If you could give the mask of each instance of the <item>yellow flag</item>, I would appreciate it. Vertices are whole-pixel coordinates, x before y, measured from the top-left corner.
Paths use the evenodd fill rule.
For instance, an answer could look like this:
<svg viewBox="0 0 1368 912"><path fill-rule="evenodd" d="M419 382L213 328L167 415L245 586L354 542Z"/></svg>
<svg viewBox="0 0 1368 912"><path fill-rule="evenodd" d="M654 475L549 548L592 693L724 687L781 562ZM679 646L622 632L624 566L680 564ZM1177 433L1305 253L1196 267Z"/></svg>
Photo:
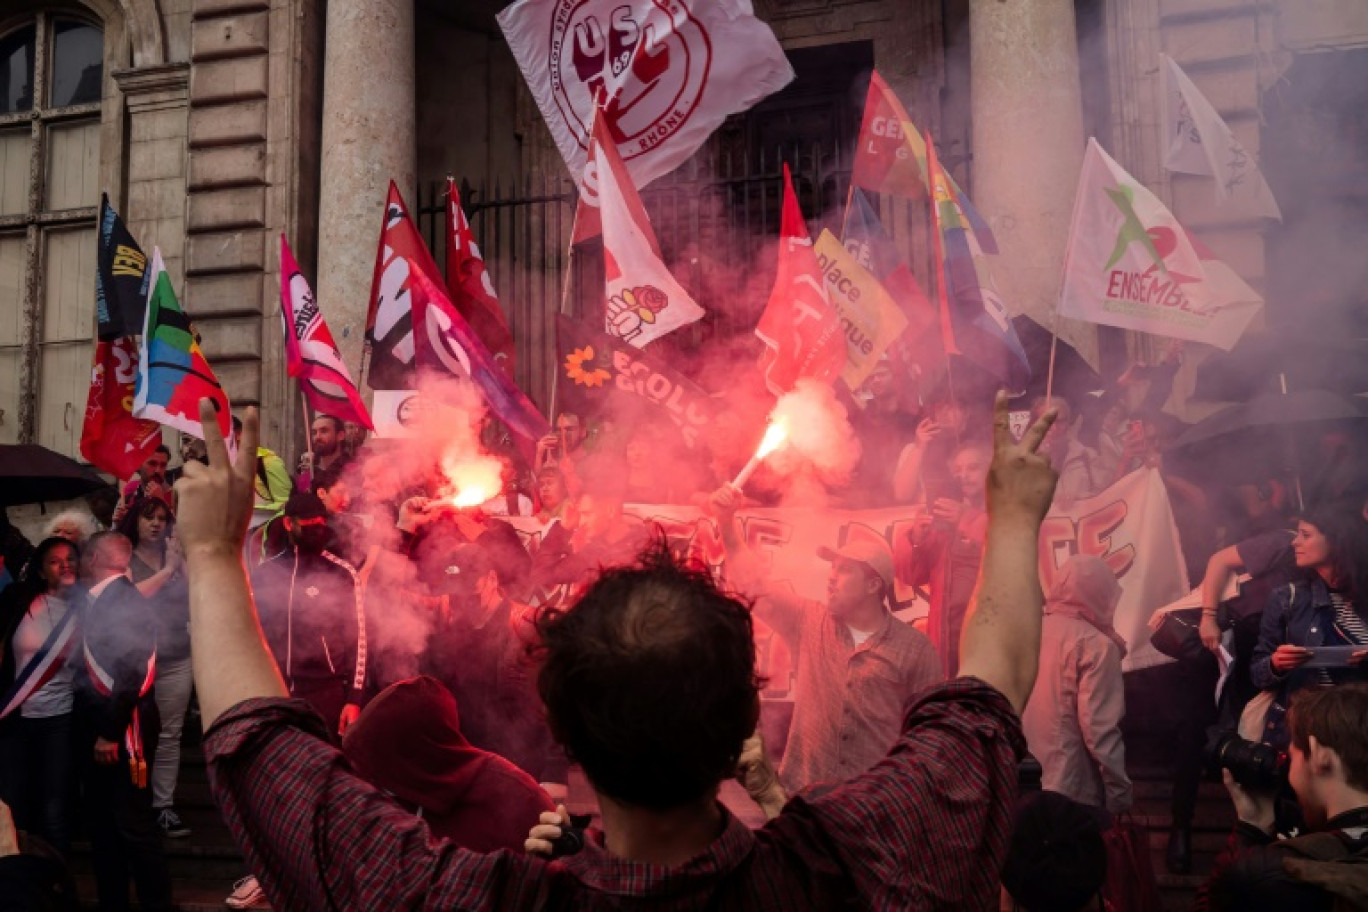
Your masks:
<svg viewBox="0 0 1368 912"><path fill-rule="evenodd" d="M907 327L907 320L901 309L877 279L861 265L829 230L824 230L814 248L826 284L829 300L838 316L847 351L847 362L840 376L851 390L857 389L873 369L880 357Z"/></svg>

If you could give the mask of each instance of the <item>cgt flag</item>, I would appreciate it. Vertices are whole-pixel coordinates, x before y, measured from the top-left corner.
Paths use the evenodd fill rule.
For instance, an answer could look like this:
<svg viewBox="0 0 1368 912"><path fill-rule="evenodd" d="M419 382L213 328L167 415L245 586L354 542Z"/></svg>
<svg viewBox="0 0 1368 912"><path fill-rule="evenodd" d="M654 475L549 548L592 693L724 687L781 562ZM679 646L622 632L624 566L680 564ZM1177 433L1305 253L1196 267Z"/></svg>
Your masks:
<svg viewBox="0 0 1368 912"><path fill-rule="evenodd" d="M706 313L677 282L661 259L657 242L648 217L630 176L617 158L615 149L607 136L605 122L601 119L595 126L599 168L599 197L604 247L604 266L606 289L605 332L639 348L676 329L700 319Z"/></svg>
<svg viewBox="0 0 1368 912"><path fill-rule="evenodd" d="M1210 344L1228 351L1235 345L1264 300L1182 226L1158 199L1107 155L1095 139L1090 139L1076 196L1059 309L1059 314L1096 323Z"/></svg>
<svg viewBox="0 0 1368 912"><path fill-rule="evenodd" d="M301 390L314 411L374 429L368 412L346 369L312 291L297 264L282 233L280 257L281 300L287 373L299 381Z"/></svg>
<svg viewBox="0 0 1368 912"><path fill-rule="evenodd" d="M1264 178L1255 162L1211 103L1176 63L1166 55L1161 55L1164 63L1166 108L1170 141L1166 151L1165 166L1170 171L1213 177L1217 204L1253 215L1281 219L1281 212Z"/></svg>
<svg viewBox="0 0 1368 912"><path fill-rule="evenodd" d="M490 409L513 433L522 452L530 459L535 449L535 443L550 432L549 425L536 407L496 363L494 357L478 338L470 326L433 281L422 270L415 270L410 276L408 296L413 308L412 321L415 339L415 360L419 370L428 370L473 382Z"/></svg>
<svg viewBox="0 0 1368 912"><path fill-rule="evenodd" d="M132 411L138 367L138 350L136 341L129 335L111 340L99 340L95 351L91 380L80 443L81 454L92 465L121 479L130 478L161 443L160 424L134 417Z"/></svg>
<svg viewBox="0 0 1368 912"><path fill-rule="evenodd" d="M448 177L446 256L446 285L451 301L470 324L502 369L511 377L514 373L514 341L471 227L462 207L459 191L453 178Z"/></svg>
<svg viewBox="0 0 1368 912"><path fill-rule="evenodd" d="M783 170L785 183L781 217L781 233L777 274L771 294L754 332L766 345L760 363L767 387L777 396L789 391L798 379L806 377L825 382L833 380L844 368L847 355L839 320L828 299L823 276L785 164Z"/></svg>
<svg viewBox="0 0 1368 912"><path fill-rule="evenodd" d="M696 151L730 115L744 111L791 82L795 75L770 27L755 17L748 0L520 0L498 13L499 24L574 180L581 180L590 143L596 98L601 98L611 136L636 185L640 187L673 170Z"/></svg>
<svg viewBox="0 0 1368 912"><path fill-rule="evenodd" d="M230 438L230 406L227 396L204 357L189 320L178 304L158 248L154 248L150 273L152 289L147 304L137 373L133 412L136 417L152 420L202 439L204 435L199 416L199 403L202 398L212 398L218 407L218 423L225 439Z"/></svg>
<svg viewBox="0 0 1368 912"><path fill-rule="evenodd" d="M396 185L391 181L378 245L366 326L366 338L371 350L367 383L374 390L405 389L413 387L414 342L409 291L412 273L423 271L432 282L441 285L443 279L412 220Z"/></svg>
<svg viewBox="0 0 1368 912"><path fill-rule="evenodd" d="M599 414L611 402L633 404L654 414L664 413L678 427L687 446L694 449L701 443L711 425L715 411L711 400L703 390L650 355L563 315L557 315L559 391L566 410L583 415Z"/></svg>
<svg viewBox="0 0 1368 912"><path fill-rule="evenodd" d="M938 289L943 340L946 353L963 355L988 372L1010 392L1023 392L1032 377L1029 362L1013 326L1008 312L997 292L979 235L966 213L965 200L938 161L932 140L928 137L926 144L932 192L933 235L938 266Z"/></svg>
<svg viewBox="0 0 1368 912"><path fill-rule="evenodd" d="M107 193L101 197L100 229L97 253L96 291L98 340L107 341L138 334L142 328L148 288L147 258L110 204Z"/></svg>

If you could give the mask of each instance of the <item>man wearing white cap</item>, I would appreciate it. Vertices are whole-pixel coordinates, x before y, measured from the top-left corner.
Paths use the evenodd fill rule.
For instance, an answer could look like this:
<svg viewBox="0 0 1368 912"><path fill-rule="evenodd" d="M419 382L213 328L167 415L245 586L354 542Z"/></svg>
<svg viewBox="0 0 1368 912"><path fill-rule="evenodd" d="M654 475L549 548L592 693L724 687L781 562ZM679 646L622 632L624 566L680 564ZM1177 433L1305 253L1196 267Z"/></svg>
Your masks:
<svg viewBox="0 0 1368 912"><path fill-rule="evenodd" d="M774 589L754 571L754 564L735 529L735 490L727 486L712 495L737 587L759 593L755 614L787 641L797 658L794 714L779 776L789 794L819 781L842 781L861 774L883 758L896 739L907 708L916 694L942 680L941 664L928 638L893 617L889 605L894 580L892 552L884 542L870 538L853 539L838 549L820 548L816 556L831 563L826 605Z"/></svg>

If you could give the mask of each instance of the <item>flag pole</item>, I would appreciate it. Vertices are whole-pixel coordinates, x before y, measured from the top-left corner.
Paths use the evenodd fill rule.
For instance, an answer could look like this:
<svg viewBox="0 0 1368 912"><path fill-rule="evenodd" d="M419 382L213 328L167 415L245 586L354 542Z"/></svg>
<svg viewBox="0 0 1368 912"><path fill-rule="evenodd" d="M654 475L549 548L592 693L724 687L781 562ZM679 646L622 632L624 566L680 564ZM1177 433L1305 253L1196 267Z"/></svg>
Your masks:
<svg viewBox="0 0 1368 912"><path fill-rule="evenodd" d="M1047 409L1051 406L1055 367L1058 337L1052 321L1051 338L1051 342L1047 373L1047 383L1045 396Z"/></svg>
<svg viewBox="0 0 1368 912"><path fill-rule="evenodd" d="M574 271L575 255L575 247L573 241L573 227L572 230L572 240L568 251L566 271L563 279L561 296L558 311L558 315L567 315L567 308ZM549 415L550 420L554 422L557 416L558 382L560 370L558 341L553 347L554 355L553 359L554 367L552 378Z"/></svg>
<svg viewBox="0 0 1368 912"><path fill-rule="evenodd" d="M302 388L300 390L301 404L304 421L304 426L306 445L306 451L309 457L310 473L312 476L313 470L313 453L311 443L311 422L310 418L307 398Z"/></svg>

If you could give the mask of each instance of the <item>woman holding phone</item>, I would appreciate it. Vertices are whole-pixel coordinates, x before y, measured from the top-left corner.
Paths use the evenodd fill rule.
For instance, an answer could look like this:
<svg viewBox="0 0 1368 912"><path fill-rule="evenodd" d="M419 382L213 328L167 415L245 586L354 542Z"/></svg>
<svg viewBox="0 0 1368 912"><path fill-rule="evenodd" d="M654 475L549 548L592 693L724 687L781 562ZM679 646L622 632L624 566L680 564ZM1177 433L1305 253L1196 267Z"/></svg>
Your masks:
<svg viewBox="0 0 1368 912"><path fill-rule="evenodd" d="M1256 687L1276 693L1264 727L1265 742L1281 747L1288 741L1282 718L1292 693L1309 686L1331 686L1368 679L1368 575L1368 524L1359 511L1336 505L1309 510L1298 522L1292 549L1301 578L1274 590L1263 616L1259 641L1252 656L1251 677Z"/></svg>

